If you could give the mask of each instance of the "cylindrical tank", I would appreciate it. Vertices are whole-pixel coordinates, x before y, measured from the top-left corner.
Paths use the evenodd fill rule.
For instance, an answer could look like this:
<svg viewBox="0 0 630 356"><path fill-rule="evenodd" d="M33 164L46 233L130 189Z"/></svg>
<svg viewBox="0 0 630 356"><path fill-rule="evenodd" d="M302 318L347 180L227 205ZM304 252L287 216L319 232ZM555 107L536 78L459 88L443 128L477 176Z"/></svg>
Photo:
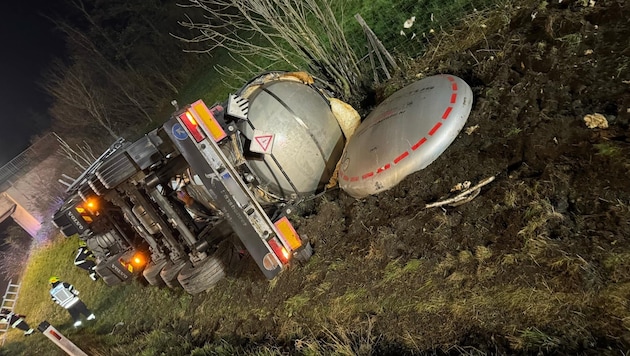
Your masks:
<svg viewBox="0 0 630 356"><path fill-rule="evenodd" d="M463 79L450 75L435 75L415 82L397 91L376 107L364 120L348 142L340 165L339 180L341 189L357 199L373 194L377 194L395 186L410 174L426 167L441 155L455 139L464 126L471 111L473 100L473 94L469 85Z"/></svg>
<svg viewBox="0 0 630 356"><path fill-rule="evenodd" d="M330 108L328 100L316 89L300 82L285 80L274 80L259 86L248 95L249 105L248 121L242 121L239 128L249 141L255 141L254 133L268 139L274 137L270 149L248 160L250 167L260 180L264 190L283 198L292 198L312 194L322 188L330 179L343 150L344 138L341 129Z"/></svg>

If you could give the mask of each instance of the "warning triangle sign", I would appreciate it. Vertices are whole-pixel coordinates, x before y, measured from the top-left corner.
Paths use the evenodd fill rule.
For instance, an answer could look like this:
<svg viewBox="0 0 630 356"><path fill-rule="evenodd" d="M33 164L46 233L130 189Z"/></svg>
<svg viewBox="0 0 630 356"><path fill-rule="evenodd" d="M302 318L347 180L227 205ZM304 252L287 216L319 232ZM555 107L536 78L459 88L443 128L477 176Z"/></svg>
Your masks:
<svg viewBox="0 0 630 356"><path fill-rule="evenodd" d="M272 147L273 145L274 135L272 134L265 133L255 130L253 138L250 147L251 152L264 153L271 153Z"/></svg>
<svg viewBox="0 0 630 356"><path fill-rule="evenodd" d="M273 137L272 135L263 135L265 136L261 136L255 137L255 139L262 148L263 150L267 151L272 141Z"/></svg>

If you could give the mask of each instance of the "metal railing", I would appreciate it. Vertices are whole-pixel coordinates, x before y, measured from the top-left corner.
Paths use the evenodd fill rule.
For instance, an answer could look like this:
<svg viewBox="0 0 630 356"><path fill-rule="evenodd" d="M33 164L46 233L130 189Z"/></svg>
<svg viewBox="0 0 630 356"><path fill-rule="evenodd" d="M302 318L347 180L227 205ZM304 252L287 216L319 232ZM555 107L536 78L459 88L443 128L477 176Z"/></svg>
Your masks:
<svg viewBox="0 0 630 356"><path fill-rule="evenodd" d="M10 185L12 181L15 181L25 174L35 165L51 154L57 152L59 145L57 139L57 135L54 133L48 133L4 165L0 167L0 191L6 190Z"/></svg>

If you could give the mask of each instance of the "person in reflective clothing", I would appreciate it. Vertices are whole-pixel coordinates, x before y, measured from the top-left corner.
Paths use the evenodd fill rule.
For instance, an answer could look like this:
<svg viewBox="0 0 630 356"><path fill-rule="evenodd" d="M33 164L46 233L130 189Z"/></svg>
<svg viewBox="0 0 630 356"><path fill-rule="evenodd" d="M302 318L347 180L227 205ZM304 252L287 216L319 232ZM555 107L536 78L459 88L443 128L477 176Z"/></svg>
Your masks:
<svg viewBox="0 0 630 356"><path fill-rule="evenodd" d="M25 315L17 314L10 310L3 307L0 311L0 320L7 323L12 327L24 331L24 335L27 336L33 333L34 329L29 327L29 325L25 322L24 318L26 317Z"/></svg>
<svg viewBox="0 0 630 356"><path fill-rule="evenodd" d="M89 250L85 241L80 239L79 243L79 247L77 251L77 254L74 261L74 265L87 271L88 271L90 278L95 281L98 279L98 275L96 273L95 269L96 265L94 261L87 258L94 257L93 253Z"/></svg>
<svg viewBox="0 0 630 356"><path fill-rule="evenodd" d="M67 310L70 314L74 321L74 326L78 327L82 325L81 314L85 315L87 320L94 320L96 317L78 297L79 291L75 289L72 285L65 282L60 281L58 277L52 276L49 280L51 287L50 293L53 301Z"/></svg>

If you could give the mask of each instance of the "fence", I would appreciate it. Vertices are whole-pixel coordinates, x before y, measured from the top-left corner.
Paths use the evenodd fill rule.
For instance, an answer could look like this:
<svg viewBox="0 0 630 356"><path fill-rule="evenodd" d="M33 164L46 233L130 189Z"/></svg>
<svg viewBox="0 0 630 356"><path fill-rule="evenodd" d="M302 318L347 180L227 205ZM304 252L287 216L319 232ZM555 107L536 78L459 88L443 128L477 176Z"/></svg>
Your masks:
<svg viewBox="0 0 630 356"><path fill-rule="evenodd" d="M465 15L486 9L497 4L498 0L455 0L446 2L441 0L376 0L369 2L369 6L362 0L349 0L341 2L332 2L338 6L343 6L343 10L337 9L337 13L343 12L349 15L344 17L342 25L345 30L349 43L354 44L358 54L366 52L359 47L365 45L365 39L359 25L352 16L357 12L365 21L389 52L398 57L416 57L422 53L426 45L433 37L434 33L449 29L457 25Z"/></svg>
<svg viewBox="0 0 630 356"><path fill-rule="evenodd" d="M7 163L0 167L0 191L6 190L11 183L17 180L29 171L32 167L58 150L59 146L57 139L57 135L53 133L48 133L34 143L24 151Z"/></svg>

